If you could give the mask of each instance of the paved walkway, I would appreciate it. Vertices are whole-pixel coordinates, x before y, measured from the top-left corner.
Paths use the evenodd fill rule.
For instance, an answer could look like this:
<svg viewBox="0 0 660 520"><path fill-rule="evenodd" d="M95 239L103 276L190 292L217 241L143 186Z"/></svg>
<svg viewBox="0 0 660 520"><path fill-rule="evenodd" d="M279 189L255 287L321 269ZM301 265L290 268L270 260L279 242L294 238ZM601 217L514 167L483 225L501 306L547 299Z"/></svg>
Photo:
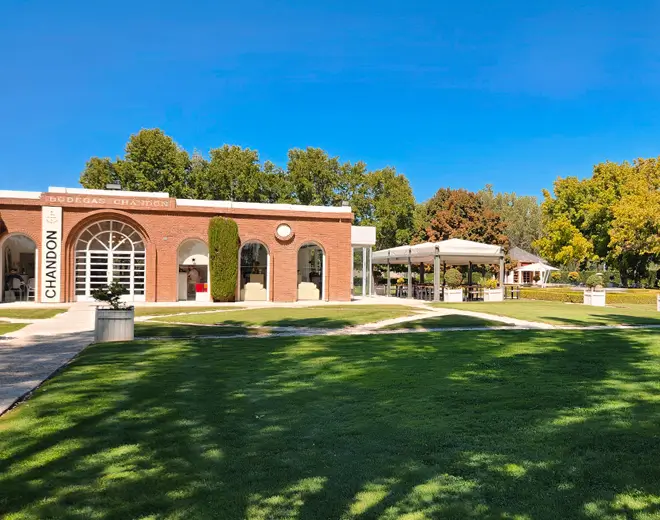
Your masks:
<svg viewBox="0 0 660 520"><path fill-rule="evenodd" d="M67 312L50 319L35 321L20 330L5 335L0 341L0 415L27 393L31 391L93 341L94 304L80 303L72 306Z"/></svg>

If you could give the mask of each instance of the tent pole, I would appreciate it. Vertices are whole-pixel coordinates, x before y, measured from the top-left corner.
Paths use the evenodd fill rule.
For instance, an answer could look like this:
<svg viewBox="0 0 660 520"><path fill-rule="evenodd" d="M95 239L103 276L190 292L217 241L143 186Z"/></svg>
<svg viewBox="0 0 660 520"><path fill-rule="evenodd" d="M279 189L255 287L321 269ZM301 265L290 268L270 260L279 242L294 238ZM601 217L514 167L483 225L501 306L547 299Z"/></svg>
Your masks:
<svg viewBox="0 0 660 520"><path fill-rule="evenodd" d="M425 283L425 265L422 261L422 263L420 263L419 267L420 283L423 284Z"/></svg>
<svg viewBox="0 0 660 520"><path fill-rule="evenodd" d="M410 253L409 251L408 264L408 294L407 296L409 299L413 297L413 290L412 269L412 265Z"/></svg>
<svg viewBox="0 0 660 520"><path fill-rule="evenodd" d="M388 252L387 271L386 294L386 298L391 296L391 286L390 269L390 265L389 254Z"/></svg>
<svg viewBox="0 0 660 520"><path fill-rule="evenodd" d="M434 258L434 295L433 297L434 301L440 301L440 258L436 250Z"/></svg>
<svg viewBox="0 0 660 520"><path fill-rule="evenodd" d="M501 288L504 288L504 257L501 257L499 262L500 266L499 278Z"/></svg>

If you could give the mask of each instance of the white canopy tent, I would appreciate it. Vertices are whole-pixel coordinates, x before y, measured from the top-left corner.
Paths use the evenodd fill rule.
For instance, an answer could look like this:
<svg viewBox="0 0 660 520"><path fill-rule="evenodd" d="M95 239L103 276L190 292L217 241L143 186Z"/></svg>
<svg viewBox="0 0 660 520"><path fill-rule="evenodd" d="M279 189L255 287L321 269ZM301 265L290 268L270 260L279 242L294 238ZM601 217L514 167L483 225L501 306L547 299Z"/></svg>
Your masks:
<svg viewBox="0 0 660 520"><path fill-rule="evenodd" d="M558 271L559 269L548 265L543 263L534 263L513 269L519 273L526 272L538 272L541 278L541 282L543 287L547 284L551 271Z"/></svg>
<svg viewBox="0 0 660 520"><path fill-rule="evenodd" d="M470 265L489 264L500 265L500 285L503 286L504 266L504 251L502 247L497 245L491 245L459 239L450 239L439 242L430 242L414 245L399 246L374 252L372 256L372 264L388 264L388 270L387 282L388 286L387 295L390 288L389 265L408 264L408 276L409 294L412 294L412 264L434 264L434 300L440 300L440 279L441 265Z"/></svg>

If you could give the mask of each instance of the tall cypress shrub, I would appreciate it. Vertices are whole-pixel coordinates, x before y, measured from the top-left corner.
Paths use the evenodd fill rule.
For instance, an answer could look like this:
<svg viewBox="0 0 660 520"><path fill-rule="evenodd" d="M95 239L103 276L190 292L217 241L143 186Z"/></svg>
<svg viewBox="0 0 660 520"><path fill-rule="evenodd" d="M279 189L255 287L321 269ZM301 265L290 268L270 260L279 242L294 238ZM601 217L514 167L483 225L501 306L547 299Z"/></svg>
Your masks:
<svg viewBox="0 0 660 520"><path fill-rule="evenodd" d="M235 221L229 218L214 217L209 221L208 235L211 290L212 301L227 302L235 300L238 270L239 236L238 227Z"/></svg>

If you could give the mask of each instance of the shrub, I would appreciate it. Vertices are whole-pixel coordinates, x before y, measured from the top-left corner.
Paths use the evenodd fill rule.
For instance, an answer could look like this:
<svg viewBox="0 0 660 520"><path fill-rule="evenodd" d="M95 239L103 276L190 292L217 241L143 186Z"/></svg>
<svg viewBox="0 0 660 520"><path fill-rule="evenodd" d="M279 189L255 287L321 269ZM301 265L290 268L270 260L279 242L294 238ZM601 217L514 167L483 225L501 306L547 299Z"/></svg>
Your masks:
<svg viewBox="0 0 660 520"><path fill-rule="evenodd" d="M552 290L552 291L541 289L527 289L523 288L520 292L520 299L527 299L573 303L583 303L583 296L582 292L568 290L566 291L558 291Z"/></svg>
<svg viewBox="0 0 660 520"><path fill-rule="evenodd" d="M498 281L494 278L488 278L483 284L483 286L487 289L496 289L498 286Z"/></svg>
<svg viewBox="0 0 660 520"><path fill-rule="evenodd" d="M239 239L238 228L236 222L230 218L214 217L209 221L208 234L210 279L211 283L211 294L213 301L227 302L235 300L238 271Z"/></svg>
<svg viewBox="0 0 660 520"><path fill-rule="evenodd" d="M121 296L128 293L125 287L117 281L115 281L104 287L97 288L91 292L91 295L96 301L108 303L112 309L118 310L124 308L133 308L131 307L127 307L125 303L120 300Z"/></svg>
<svg viewBox="0 0 660 520"><path fill-rule="evenodd" d="M541 279L539 274L537 273L535 273L533 277L533 281L538 283L540 280Z"/></svg>
<svg viewBox="0 0 660 520"><path fill-rule="evenodd" d="M598 273L599 274L593 274L586 280L585 284L588 288L595 289L602 288L603 284L602 274Z"/></svg>
<svg viewBox="0 0 660 520"><path fill-rule="evenodd" d="M550 276L550 280L555 283L556 283L560 282L562 277L562 273L559 271L553 271Z"/></svg>
<svg viewBox="0 0 660 520"><path fill-rule="evenodd" d="M403 277L399 277L396 281L397 284L401 285L405 283L405 279Z"/></svg>
<svg viewBox="0 0 660 520"><path fill-rule="evenodd" d="M573 271L568 273L568 279L571 283L576 284L580 281L580 276L578 272Z"/></svg>
<svg viewBox="0 0 660 520"><path fill-rule="evenodd" d="M446 271L445 277L445 281L446 285L450 288L457 288L461 286L462 280L462 275L456 268L452 268Z"/></svg>
<svg viewBox="0 0 660 520"><path fill-rule="evenodd" d="M472 274L472 283L476 285L481 285L483 281L483 277L481 273L477 272L476 272Z"/></svg>

